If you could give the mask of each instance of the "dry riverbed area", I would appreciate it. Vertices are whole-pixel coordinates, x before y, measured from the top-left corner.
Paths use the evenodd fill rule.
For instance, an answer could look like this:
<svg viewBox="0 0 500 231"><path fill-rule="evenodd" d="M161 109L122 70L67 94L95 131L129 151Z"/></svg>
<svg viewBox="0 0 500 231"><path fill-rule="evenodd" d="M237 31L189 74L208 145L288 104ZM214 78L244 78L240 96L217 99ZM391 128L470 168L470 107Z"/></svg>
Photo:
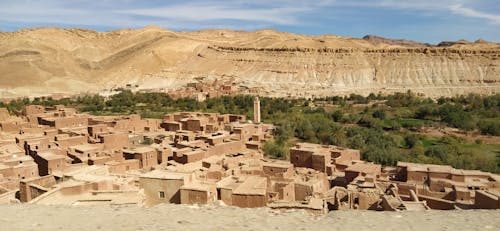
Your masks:
<svg viewBox="0 0 500 231"><path fill-rule="evenodd" d="M335 211L325 215L313 215L307 212L299 210L293 210L281 212L265 208L249 209L221 206L213 206L161 205L149 208L134 206L48 206L23 204L25 205L1 205L0 210L2 214L0 218L1 230L144 230L354 230L358 231L365 230L492 230L500 230L500 210L437 211L407 212L342 211Z"/></svg>

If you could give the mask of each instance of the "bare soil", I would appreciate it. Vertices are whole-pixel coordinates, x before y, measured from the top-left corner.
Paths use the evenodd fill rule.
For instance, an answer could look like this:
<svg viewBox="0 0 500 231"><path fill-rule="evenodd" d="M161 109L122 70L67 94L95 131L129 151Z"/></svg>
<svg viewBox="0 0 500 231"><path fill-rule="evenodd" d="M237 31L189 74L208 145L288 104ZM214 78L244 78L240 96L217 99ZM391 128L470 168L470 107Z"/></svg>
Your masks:
<svg viewBox="0 0 500 231"><path fill-rule="evenodd" d="M297 210L282 212L271 210L266 208L248 209L220 206L162 205L150 208L144 208L136 206L49 206L21 204L17 205L0 205L0 210L3 214L0 218L0 230L163 230L358 230L424 230L428 231L437 230L500 230L500 210L436 211L408 212L341 211L337 211L324 215L313 215L305 211Z"/></svg>

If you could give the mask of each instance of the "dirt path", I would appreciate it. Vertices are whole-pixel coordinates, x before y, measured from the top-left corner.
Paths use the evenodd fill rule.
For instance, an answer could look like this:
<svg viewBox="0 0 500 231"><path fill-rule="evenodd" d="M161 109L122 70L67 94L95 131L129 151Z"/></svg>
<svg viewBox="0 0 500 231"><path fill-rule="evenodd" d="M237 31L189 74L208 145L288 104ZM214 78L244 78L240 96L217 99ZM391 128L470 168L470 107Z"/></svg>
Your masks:
<svg viewBox="0 0 500 231"><path fill-rule="evenodd" d="M315 216L303 211L292 211L280 213L263 208L255 209L245 209L229 207L170 205L163 205L150 208L142 208L135 206L83 206L79 207L63 206L17 205L1 205L0 230L144 230L354 230L358 231L367 230L423 230L427 231L438 230L500 230L500 210L452 211L400 212L346 211L338 211L322 216Z"/></svg>

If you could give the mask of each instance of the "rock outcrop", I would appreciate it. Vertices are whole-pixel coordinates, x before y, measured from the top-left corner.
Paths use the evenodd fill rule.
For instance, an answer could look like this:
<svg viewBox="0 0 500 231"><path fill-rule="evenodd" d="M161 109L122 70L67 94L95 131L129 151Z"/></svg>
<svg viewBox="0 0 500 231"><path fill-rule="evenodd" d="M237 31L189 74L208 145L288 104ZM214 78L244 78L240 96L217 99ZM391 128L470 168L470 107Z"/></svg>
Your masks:
<svg viewBox="0 0 500 231"><path fill-rule="evenodd" d="M425 43L420 43L415 41L403 39L394 39L386 38L374 35L367 35L362 38L375 44L385 44L402 46L415 47L428 47L432 46L432 45Z"/></svg>
<svg viewBox="0 0 500 231"><path fill-rule="evenodd" d="M0 32L0 97L38 96L53 93L63 93L98 92L131 84L144 88L176 88L198 80L231 79L236 84L244 87L248 92L276 96L302 96L306 97L358 93L405 91L410 90L432 96L450 95L468 93L500 93L500 44L483 41L473 43L457 42L438 46L382 39L376 41L328 35L318 36L309 36L266 30L250 32L223 30L209 30L193 32L175 32L156 27L148 27L136 30L127 29L108 32L98 32L89 30L46 28L21 30L14 32Z"/></svg>

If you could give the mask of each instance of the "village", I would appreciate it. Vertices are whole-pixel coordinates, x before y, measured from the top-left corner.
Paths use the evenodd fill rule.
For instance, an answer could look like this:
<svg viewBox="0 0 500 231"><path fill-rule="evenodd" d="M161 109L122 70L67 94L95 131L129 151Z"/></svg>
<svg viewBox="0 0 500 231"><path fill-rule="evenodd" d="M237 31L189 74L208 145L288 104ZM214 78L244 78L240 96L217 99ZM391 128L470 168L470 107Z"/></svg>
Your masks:
<svg viewBox="0 0 500 231"><path fill-rule="evenodd" d="M27 106L16 115L12 115L4 108L0 108L0 203L16 203L78 205L92 205L103 204L120 205L131 204L149 207L159 204L212 204L218 202L226 205L246 208L267 207L274 209L302 209L319 213L325 213L332 210L346 210L350 209L394 211L411 210L500 209L500 175L476 170L462 170L448 166L400 162L395 166L383 166L361 160L360 151L342 147L305 143L298 143L290 149L290 160L269 159L261 150L265 142L273 139L274 125L261 123L260 104L257 96L254 102L254 115L251 121L243 115L192 112L178 112L165 115L163 119L144 119L137 115L115 116L97 116L81 113L61 105L46 107L35 105Z"/></svg>

